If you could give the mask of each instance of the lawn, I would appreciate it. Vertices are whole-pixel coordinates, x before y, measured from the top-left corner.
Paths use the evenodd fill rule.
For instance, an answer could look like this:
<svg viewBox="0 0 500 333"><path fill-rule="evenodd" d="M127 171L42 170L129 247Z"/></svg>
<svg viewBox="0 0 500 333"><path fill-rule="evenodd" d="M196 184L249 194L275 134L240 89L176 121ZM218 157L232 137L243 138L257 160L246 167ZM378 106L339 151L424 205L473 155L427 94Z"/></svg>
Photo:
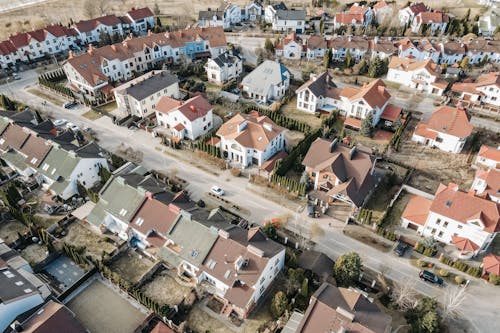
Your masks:
<svg viewBox="0 0 500 333"><path fill-rule="evenodd" d="M360 145L369 149L373 150L375 149L379 151L383 151L385 147L390 140L392 133L386 131L378 130L376 129L373 137L366 137L361 135L359 131L349 129L345 128L345 135L351 138L355 145Z"/></svg>
<svg viewBox="0 0 500 333"><path fill-rule="evenodd" d="M304 133L303 133L299 131L290 131L290 130L285 132L285 138L287 145L287 147L291 149L295 147L299 142L303 140L305 136Z"/></svg>
<svg viewBox="0 0 500 333"><path fill-rule="evenodd" d="M281 107L281 113L288 117L307 124L311 126L313 129L317 129L321 127L322 119L317 117L313 114L302 111L296 108L297 99L295 95L294 97L289 100L289 102Z"/></svg>
<svg viewBox="0 0 500 333"><path fill-rule="evenodd" d="M176 282L175 279L167 275L167 271L163 271L161 275L156 276L153 280L149 282L142 287L144 294L160 304L167 304L170 306L178 305L182 301L185 296L189 294L191 290L189 287L183 286Z"/></svg>
<svg viewBox="0 0 500 333"><path fill-rule="evenodd" d="M20 222L16 220L12 220L10 221L4 221L0 222L0 237L4 240L6 244L10 244L18 239L18 233L23 234L24 234L30 229Z"/></svg>
<svg viewBox="0 0 500 333"><path fill-rule="evenodd" d="M84 226L77 222L75 222L68 227L67 234L62 240L67 243L77 247L84 246L86 249L86 253L96 259L101 259L103 252L108 253L112 253L116 249L115 245L105 240L105 237L97 234L88 229Z"/></svg>
<svg viewBox="0 0 500 333"><path fill-rule="evenodd" d="M110 267L112 271L117 273L123 278L129 282L133 284L137 283L154 265L154 263L148 259L138 254L134 251L129 250L128 252L123 253L116 259L112 262Z"/></svg>
<svg viewBox="0 0 500 333"><path fill-rule="evenodd" d="M54 94L49 93L51 92L41 90L39 89L33 88L28 90L27 91L27 92L33 95L35 95L49 102L58 106L60 106L64 104L67 100Z"/></svg>
<svg viewBox="0 0 500 333"><path fill-rule="evenodd" d="M90 120L94 120L98 119L102 117L102 114L99 113L93 110L92 110L85 112L82 116Z"/></svg>
<svg viewBox="0 0 500 333"><path fill-rule="evenodd" d="M190 312L187 321L187 326L191 329L197 332L223 333L227 333L234 332L222 322L216 319L210 315L202 309L200 304L196 304Z"/></svg>
<svg viewBox="0 0 500 333"><path fill-rule="evenodd" d="M86 329L95 333L132 333L142 322L145 318L146 314L142 312L113 290L97 279L67 304L70 310L74 312L76 316Z"/></svg>

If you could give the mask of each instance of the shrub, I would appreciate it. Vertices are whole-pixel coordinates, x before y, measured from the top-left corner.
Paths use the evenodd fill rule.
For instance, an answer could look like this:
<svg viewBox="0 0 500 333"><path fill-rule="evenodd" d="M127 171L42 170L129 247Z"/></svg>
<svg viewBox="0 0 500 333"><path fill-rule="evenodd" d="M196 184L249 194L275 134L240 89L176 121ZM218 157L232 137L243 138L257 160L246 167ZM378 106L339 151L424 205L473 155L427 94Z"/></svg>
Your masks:
<svg viewBox="0 0 500 333"><path fill-rule="evenodd" d="M241 170L236 168L232 168L230 171L232 176L237 177L239 177L241 174Z"/></svg>
<svg viewBox="0 0 500 333"><path fill-rule="evenodd" d="M481 275L481 269L477 267L469 267L466 272L468 274L474 277L480 277Z"/></svg>
<svg viewBox="0 0 500 333"><path fill-rule="evenodd" d="M420 267L425 267L427 266L427 262L424 260L420 258L420 259L417 260L417 266Z"/></svg>
<svg viewBox="0 0 500 333"><path fill-rule="evenodd" d="M439 274L441 277L447 277L449 274L449 272L445 269L440 269Z"/></svg>
<svg viewBox="0 0 500 333"><path fill-rule="evenodd" d="M494 285L498 285L500 282L500 278L497 274L491 273L489 276L489 282Z"/></svg>
<svg viewBox="0 0 500 333"><path fill-rule="evenodd" d="M452 266L453 267L463 272L465 272L467 270L468 266L467 264L463 262L457 261L458 262L454 262Z"/></svg>
<svg viewBox="0 0 500 333"><path fill-rule="evenodd" d="M458 275L455 278L455 282L458 284L463 284L465 280L466 279L462 276Z"/></svg>
<svg viewBox="0 0 500 333"><path fill-rule="evenodd" d="M434 249L430 248L428 248L428 247L424 249L423 254L426 256L433 257L435 253Z"/></svg>

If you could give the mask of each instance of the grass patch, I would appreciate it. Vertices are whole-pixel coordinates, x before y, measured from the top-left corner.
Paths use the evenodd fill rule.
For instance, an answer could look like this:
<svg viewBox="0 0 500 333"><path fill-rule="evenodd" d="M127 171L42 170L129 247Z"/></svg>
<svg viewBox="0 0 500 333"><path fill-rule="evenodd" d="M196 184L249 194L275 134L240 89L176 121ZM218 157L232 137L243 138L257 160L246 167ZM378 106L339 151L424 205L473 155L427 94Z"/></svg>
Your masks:
<svg viewBox="0 0 500 333"><path fill-rule="evenodd" d="M102 114L99 113L93 110L90 110L90 111L83 113L82 116L90 120L94 120L98 119L102 117Z"/></svg>
<svg viewBox="0 0 500 333"><path fill-rule="evenodd" d="M385 223L385 227L393 230L395 226L399 226L401 217L403 212L412 196L413 195L405 191L402 191L397 199L388 215L386 217Z"/></svg>
<svg viewBox="0 0 500 333"><path fill-rule="evenodd" d="M116 248L113 244L106 240L107 237L98 235L94 233L85 227L78 223L73 223L68 227L67 234L62 240L67 243L77 247L84 246L86 250L86 254L89 255L95 259L101 259L103 253L111 254Z"/></svg>
<svg viewBox="0 0 500 333"><path fill-rule="evenodd" d="M389 88L398 89L402 86L400 85L402 84L394 82L386 80L383 80L387 87L388 86Z"/></svg>
<svg viewBox="0 0 500 333"><path fill-rule="evenodd" d="M53 95L52 95L47 92L42 91L38 89L33 88L26 91L31 94L39 97L53 104L60 106L66 102L66 100L62 98L58 98Z"/></svg>
<svg viewBox="0 0 500 333"><path fill-rule="evenodd" d="M290 99L288 103L282 106L281 109L282 114L288 117L293 119L310 125L313 130L319 129L321 126L322 119L317 117L313 114L302 111L296 108L297 101L297 97L295 96Z"/></svg>

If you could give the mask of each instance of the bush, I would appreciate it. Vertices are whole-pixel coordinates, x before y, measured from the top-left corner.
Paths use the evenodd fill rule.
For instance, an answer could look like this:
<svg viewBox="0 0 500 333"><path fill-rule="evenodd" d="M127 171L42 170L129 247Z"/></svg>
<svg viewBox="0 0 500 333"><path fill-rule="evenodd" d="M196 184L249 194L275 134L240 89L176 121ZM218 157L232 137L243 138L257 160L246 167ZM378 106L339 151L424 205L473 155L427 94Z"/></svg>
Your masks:
<svg viewBox="0 0 500 333"><path fill-rule="evenodd" d="M460 285L464 283L465 279L463 276L457 275L455 278L455 282Z"/></svg>
<svg viewBox="0 0 500 333"><path fill-rule="evenodd" d="M420 267L425 267L427 266L427 262L424 260L420 258L420 259L417 260L417 266Z"/></svg>
<svg viewBox="0 0 500 333"><path fill-rule="evenodd" d="M500 282L500 277L497 275L493 273L492 272L489 276L489 282L494 285L498 285Z"/></svg>
<svg viewBox="0 0 500 333"><path fill-rule="evenodd" d="M450 274L449 273L446 269L440 269L439 271L439 275L442 277L446 277Z"/></svg>
<svg viewBox="0 0 500 333"><path fill-rule="evenodd" d="M470 267L470 265L466 272L468 274L476 278L481 276L481 269L478 267Z"/></svg>
<svg viewBox="0 0 500 333"><path fill-rule="evenodd" d="M236 168L232 168L230 171L231 175L235 177L240 177L241 174L241 170Z"/></svg>

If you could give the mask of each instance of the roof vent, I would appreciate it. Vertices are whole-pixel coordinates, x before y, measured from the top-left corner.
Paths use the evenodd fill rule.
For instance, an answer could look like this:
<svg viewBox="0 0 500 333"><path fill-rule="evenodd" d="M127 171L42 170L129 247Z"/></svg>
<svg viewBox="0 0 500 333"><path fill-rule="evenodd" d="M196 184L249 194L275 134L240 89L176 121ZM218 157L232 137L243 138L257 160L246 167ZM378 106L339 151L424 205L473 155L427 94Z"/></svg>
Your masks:
<svg viewBox="0 0 500 333"><path fill-rule="evenodd" d="M450 208L452 204L452 201L451 200L447 200L445 204L446 206L446 207Z"/></svg>

